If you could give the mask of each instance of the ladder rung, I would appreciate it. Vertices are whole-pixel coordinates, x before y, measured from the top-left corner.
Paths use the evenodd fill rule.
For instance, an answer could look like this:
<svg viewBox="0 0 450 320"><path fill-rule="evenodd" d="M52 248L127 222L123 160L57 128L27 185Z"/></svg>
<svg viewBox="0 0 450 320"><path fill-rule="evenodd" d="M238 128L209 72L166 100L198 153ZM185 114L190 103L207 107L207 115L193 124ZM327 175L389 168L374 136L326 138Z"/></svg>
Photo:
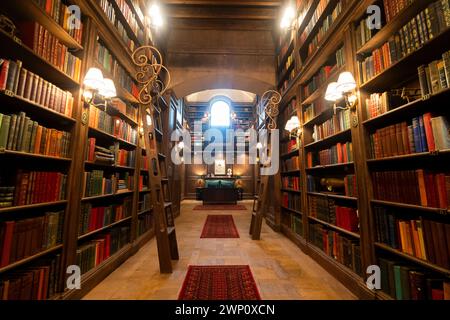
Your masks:
<svg viewBox="0 0 450 320"><path fill-rule="evenodd" d="M172 205L172 202L164 202L164 208L168 207Z"/></svg>
<svg viewBox="0 0 450 320"><path fill-rule="evenodd" d="M167 233L170 234L175 230L175 227L168 227L167 229Z"/></svg>

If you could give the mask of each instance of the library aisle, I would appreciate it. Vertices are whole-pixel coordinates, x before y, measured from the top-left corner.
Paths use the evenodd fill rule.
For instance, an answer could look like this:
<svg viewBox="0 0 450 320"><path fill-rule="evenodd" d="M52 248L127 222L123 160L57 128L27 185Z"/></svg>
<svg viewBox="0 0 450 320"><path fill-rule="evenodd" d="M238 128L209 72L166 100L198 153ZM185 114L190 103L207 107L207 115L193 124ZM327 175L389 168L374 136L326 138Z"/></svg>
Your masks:
<svg viewBox="0 0 450 320"><path fill-rule="evenodd" d="M315 299L322 300L331 299L348 300L357 298L288 239L281 234L275 232L264 223L261 236L261 241L252 241L248 234L251 212L252 201L242 201L248 210L232 211L198 211L192 209L200 202L191 200L184 200L181 206L181 214L177 221L178 243L181 255L179 261L174 264L174 272L170 274L160 274L157 255L156 240L152 239L135 255L129 259L86 295L83 299L163 299L177 299L189 265L249 265L263 300L302 299ZM240 237L235 239L200 239L206 216L219 214L232 214Z"/></svg>

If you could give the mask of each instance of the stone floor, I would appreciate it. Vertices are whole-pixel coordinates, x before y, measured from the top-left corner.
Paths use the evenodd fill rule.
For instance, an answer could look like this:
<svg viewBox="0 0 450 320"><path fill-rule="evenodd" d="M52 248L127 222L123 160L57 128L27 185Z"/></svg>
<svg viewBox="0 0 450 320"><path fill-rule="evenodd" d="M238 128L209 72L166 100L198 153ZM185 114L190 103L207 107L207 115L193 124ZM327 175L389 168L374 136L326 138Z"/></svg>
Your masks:
<svg viewBox="0 0 450 320"><path fill-rule="evenodd" d="M183 201L181 215L176 221L176 229L180 254L180 260L174 263L174 273L167 275L161 275L159 271L156 244L155 238L146 244L138 253L129 259L84 297L86 299L177 299L180 290L189 265L250 265L253 274L261 295L262 299L353 299L357 298L313 260L306 255L295 245L281 234L276 233L264 224L260 241L252 241L248 234L248 230L251 217L251 202L243 202L247 207L249 211L192 211L193 207L199 203L195 201ZM207 214L232 214L240 235L239 239L201 239L200 236Z"/></svg>

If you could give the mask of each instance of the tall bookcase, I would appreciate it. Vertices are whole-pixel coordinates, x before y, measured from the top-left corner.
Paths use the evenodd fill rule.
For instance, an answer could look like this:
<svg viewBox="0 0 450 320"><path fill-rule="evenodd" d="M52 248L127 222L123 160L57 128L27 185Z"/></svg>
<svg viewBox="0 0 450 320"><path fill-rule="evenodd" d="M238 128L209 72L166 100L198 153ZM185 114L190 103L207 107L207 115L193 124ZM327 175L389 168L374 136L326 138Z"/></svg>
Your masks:
<svg viewBox="0 0 450 320"><path fill-rule="evenodd" d="M281 191L281 231L360 297L383 299L432 297L437 298L443 297L443 286L448 286L449 268L446 247L448 235L446 170L443 166L447 159L447 149L434 146L431 127L445 126L448 114L437 106L447 98L448 87L437 81L427 87L427 72L434 67L433 60L444 60L443 54L448 51L448 3L439 1L441 10L434 10L437 21L427 21L427 15L433 15L431 3L422 1L311 1L303 2L298 8L298 22L292 50L290 43L277 59L278 75L287 70L285 55L294 55L295 75L290 81L277 84L283 93L278 126L282 129L289 118L296 113L301 123L301 134L298 140L285 134L280 137L282 186ZM329 83L337 80L342 71L351 71L358 81L358 105L356 110L340 110L324 100L325 92ZM382 290L368 290L365 284L366 268L371 265L379 265L382 271ZM382 10L381 30L370 30L366 27L367 9L371 5L379 5ZM417 128L416 136L407 133L408 127ZM410 36L410 48L400 38ZM392 279L397 279L404 285L396 287ZM408 100L402 98L402 93L412 95ZM420 142L422 149L410 149ZM286 35L280 35L282 47ZM423 133L421 141L418 135L422 127ZM338 102L337 106L344 107L344 102ZM426 135L424 123L429 125ZM298 189L295 178L299 179Z"/></svg>
<svg viewBox="0 0 450 320"><path fill-rule="evenodd" d="M134 49L145 44L152 44L152 38L143 16L144 4L134 0L109 0L87 1L82 0L44 1L37 0L6 4L1 11L18 27L14 35L1 30L0 35L5 47L0 58L5 85L0 88L2 140L0 159L3 168L0 174L2 206L1 204L2 255L0 269L0 298L20 299L67 299L80 298L136 251L154 235L154 225L143 143L140 118L143 111L136 98L138 92L131 56ZM81 86L85 72L91 67L100 68L105 76L114 80L118 98L104 106L84 103ZM74 31L68 28L62 5L78 5L81 11L82 29ZM66 289L66 268L71 265L79 265L81 269L81 290ZM11 126L12 117L22 131L5 130L4 120ZM17 73L10 72L14 67Z"/></svg>

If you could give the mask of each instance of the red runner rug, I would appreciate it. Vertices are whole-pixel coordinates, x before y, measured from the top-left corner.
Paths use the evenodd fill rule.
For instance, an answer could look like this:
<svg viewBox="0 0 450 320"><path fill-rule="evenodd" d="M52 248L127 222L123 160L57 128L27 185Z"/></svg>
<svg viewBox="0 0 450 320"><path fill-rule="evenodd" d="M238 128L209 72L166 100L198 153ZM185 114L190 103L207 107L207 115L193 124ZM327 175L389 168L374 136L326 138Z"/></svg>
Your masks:
<svg viewBox="0 0 450 320"><path fill-rule="evenodd" d="M243 265L240 266L237 265L233 266L189 266L188 271L178 298L180 300L261 300L261 298L249 266Z"/></svg>
<svg viewBox="0 0 450 320"><path fill-rule="evenodd" d="M198 205L194 207L193 210L222 210L220 211L229 210L247 210L246 206L242 205Z"/></svg>
<svg viewBox="0 0 450 320"><path fill-rule="evenodd" d="M208 215L202 231L201 238L239 238L239 234L235 225L232 215Z"/></svg>

